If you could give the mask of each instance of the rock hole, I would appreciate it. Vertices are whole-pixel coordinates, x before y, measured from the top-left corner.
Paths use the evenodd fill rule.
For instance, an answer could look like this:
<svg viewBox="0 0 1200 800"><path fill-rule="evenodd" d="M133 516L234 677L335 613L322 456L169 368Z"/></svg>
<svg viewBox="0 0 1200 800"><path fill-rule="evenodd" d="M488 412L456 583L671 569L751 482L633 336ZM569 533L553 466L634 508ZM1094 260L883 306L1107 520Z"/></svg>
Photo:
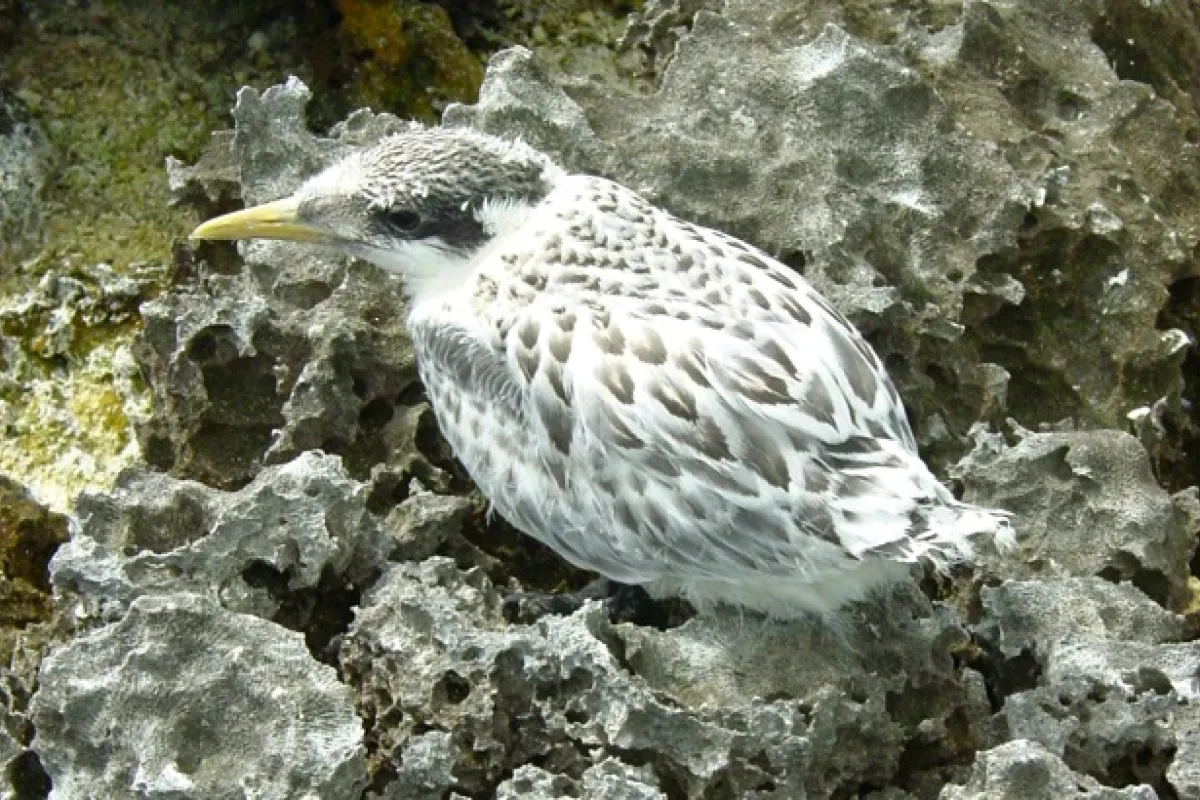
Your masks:
<svg viewBox="0 0 1200 800"><path fill-rule="evenodd" d="M216 354L217 348L216 339L210 330L205 330L196 335L191 341L188 347L187 354L192 361L199 362L205 362L213 358Z"/></svg>
<svg viewBox="0 0 1200 800"><path fill-rule="evenodd" d="M360 427L367 433L373 433L379 431L389 423L394 415L394 406L387 398L379 397L369 402L361 409L358 419Z"/></svg>
<svg viewBox="0 0 1200 800"><path fill-rule="evenodd" d="M453 670L447 670L434 688L434 694L435 702L441 701L453 705L459 705L468 698L471 692L471 685L469 681Z"/></svg>
<svg viewBox="0 0 1200 800"><path fill-rule="evenodd" d="M787 251L781 255L779 259L781 262L800 275L804 275L808 266L808 258L804 252L799 250Z"/></svg>
<svg viewBox="0 0 1200 800"><path fill-rule="evenodd" d="M310 310L329 298L333 292L333 287L323 281L311 279L278 286L274 290L275 296L286 303L304 310Z"/></svg>
<svg viewBox="0 0 1200 800"><path fill-rule="evenodd" d="M1156 668L1147 666L1140 666L1137 671L1128 681L1138 694L1151 693L1163 696L1170 694L1174 687L1168 676Z"/></svg>
<svg viewBox="0 0 1200 800"><path fill-rule="evenodd" d="M7 771L7 778L15 793L14 796L20 800L42 800L48 797L52 788L52 782L41 763L37 753L31 750L25 750L17 756L9 763Z"/></svg>
<svg viewBox="0 0 1200 800"><path fill-rule="evenodd" d="M1088 105L1088 101L1080 95L1066 90L1059 91L1055 104L1055 112L1058 119L1068 122L1073 122L1082 117Z"/></svg>

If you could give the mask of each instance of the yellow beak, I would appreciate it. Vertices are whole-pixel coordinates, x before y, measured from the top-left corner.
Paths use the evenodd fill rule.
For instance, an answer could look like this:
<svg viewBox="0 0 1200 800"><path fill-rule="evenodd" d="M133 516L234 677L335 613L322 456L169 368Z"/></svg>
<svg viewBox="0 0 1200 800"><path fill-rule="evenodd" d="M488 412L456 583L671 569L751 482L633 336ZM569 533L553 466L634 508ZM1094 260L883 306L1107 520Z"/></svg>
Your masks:
<svg viewBox="0 0 1200 800"><path fill-rule="evenodd" d="M248 239L254 238L284 240L315 243L328 242L331 236L319 228L298 221L298 202L292 198L285 198L214 218L199 225L190 235L191 239L223 240Z"/></svg>

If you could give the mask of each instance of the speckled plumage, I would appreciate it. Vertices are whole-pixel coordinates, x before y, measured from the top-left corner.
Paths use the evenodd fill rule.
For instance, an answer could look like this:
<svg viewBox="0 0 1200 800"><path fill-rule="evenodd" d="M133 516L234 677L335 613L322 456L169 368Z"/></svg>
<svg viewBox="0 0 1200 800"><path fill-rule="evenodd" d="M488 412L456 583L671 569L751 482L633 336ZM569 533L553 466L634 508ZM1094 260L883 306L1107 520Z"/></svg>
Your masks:
<svg viewBox="0 0 1200 800"><path fill-rule="evenodd" d="M906 571L900 564L927 557L939 563L971 557L970 534L992 532L1008 543L1007 515L958 503L921 462L898 395L874 352L846 320L802 278L760 250L719 232L681 221L610 180L565 173L535 150L466 131L413 129L333 167L297 192L300 208L337 208L336 218L375 219L338 232L341 249L371 259L405 279L412 299L410 329L431 403L454 451L500 514L577 565L660 594L680 594L698 604L730 603L781 617L831 609ZM413 210L421 219L406 232L387 229L387 215L411 224Z"/></svg>

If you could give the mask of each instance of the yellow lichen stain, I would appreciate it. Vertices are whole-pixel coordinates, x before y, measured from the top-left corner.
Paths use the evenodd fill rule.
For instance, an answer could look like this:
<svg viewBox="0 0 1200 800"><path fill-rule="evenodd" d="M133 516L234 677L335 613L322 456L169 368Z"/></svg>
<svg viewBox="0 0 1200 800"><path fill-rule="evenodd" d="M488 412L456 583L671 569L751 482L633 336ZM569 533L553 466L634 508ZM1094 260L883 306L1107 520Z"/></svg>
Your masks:
<svg viewBox="0 0 1200 800"><path fill-rule="evenodd" d="M428 122L436 121L441 106L449 102L475 102L483 75L483 65L479 57L470 51L458 36L446 11L438 5L390 0L337 0L342 19L339 32L349 60L355 60L349 92L352 104L362 104L423 119Z"/></svg>
<svg viewBox="0 0 1200 800"><path fill-rule="evenodd" d="M1187 601L1183 610L1183 615L1195 626L1200 627L1200 577L1193 575L1189 575L1187 583L1187 588L1188 594Z"/></svg>
<svg viewBox="0 0 1200 800"><path fill-rule="evenodd" d="M79 491L108 488L122 469L134 462L139 452L129 417L148 414L149 397L134 371L114 369L117 363L129 363L127 330L105 331L89 331L86 355L69 358L70 369L47 369L40 374L30 370L20 392L0 392L0 410L6 411L6 425L0 433L0 473L19 477L37 501L58 512L69 512Z"/></svg>

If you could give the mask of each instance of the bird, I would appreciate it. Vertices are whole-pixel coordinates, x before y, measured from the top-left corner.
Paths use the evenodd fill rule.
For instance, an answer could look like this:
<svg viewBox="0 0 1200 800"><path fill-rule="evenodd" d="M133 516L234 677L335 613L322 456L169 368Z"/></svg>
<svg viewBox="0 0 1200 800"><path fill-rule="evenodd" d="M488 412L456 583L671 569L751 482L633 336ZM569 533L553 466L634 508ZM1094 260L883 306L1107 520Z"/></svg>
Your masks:
<svg viewBox="0 0 1200 800"><path fill-rule="evenodd" d="M1009 513L959 502L922 461L900 396L877 354L839 311L799 274L754 245L679 218L614 180L569 171L525 142L458 127L412 125L349 154L305 180L291 196L210 219L190 234L196 240L272 239L309 243L373 263L400 280L409 306L406 319L422 381L443 436L497 514L572 564L660 598L682 597L701 612L726 606L780 620L830 614L909 574L917 561L942 569L974 558L973 538L983 534L1004 551L1016 542Z"/></svg>

